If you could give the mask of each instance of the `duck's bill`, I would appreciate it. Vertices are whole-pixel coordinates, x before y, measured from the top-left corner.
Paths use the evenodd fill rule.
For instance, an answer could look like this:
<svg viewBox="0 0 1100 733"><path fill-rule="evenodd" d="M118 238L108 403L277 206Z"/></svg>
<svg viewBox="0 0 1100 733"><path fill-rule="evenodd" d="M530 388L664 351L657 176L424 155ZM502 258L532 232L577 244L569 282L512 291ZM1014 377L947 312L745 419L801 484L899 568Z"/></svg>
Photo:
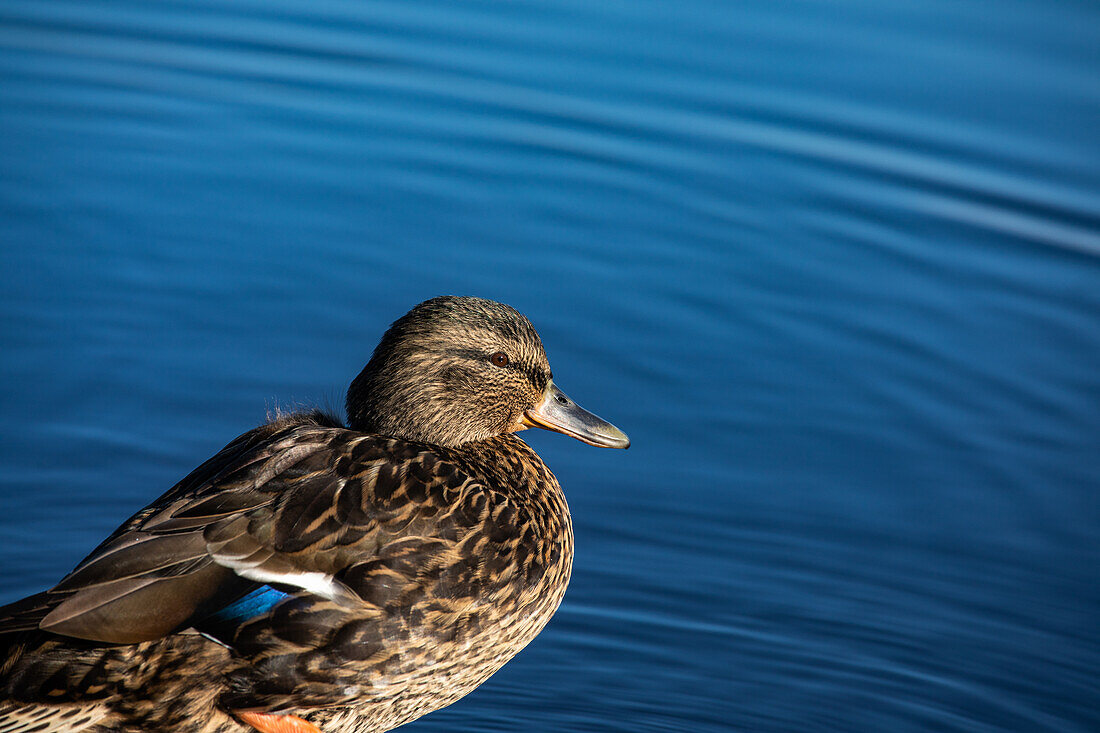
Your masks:
<svg viewBox="0 0 1100 733"><path fill-rule="evenodd" d="M562 433L593 446L624 449L630 447L630 441L627 435L613 425L576 404L551 382L547 387L542 401L535 407L525 412L522 421L525 426L542 428Z"/></svg>

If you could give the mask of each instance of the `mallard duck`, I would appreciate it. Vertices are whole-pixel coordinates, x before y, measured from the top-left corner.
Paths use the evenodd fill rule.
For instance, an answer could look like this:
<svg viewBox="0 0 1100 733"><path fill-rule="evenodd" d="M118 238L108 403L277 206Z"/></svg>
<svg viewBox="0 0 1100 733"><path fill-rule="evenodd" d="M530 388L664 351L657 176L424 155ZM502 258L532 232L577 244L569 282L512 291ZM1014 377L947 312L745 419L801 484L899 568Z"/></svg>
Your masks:
<svg viewBox="0 0 1100 733"><path fill-rule="evenodd" d="M557 431L596 446L627 448L630 442L618 428L579 407L556 387L539 337L528 319L507 305L471 297L440 297L419 304L392 325L347 393L347 425L319 411L283 416L245 433L116 530L54 588L0 609L0 731L180 731L186 733L383 732L454 702L481 684L537 635L561 603L569 578L574 548L569 511L557 480L536 453L514 434L531 426Z"/></svg>

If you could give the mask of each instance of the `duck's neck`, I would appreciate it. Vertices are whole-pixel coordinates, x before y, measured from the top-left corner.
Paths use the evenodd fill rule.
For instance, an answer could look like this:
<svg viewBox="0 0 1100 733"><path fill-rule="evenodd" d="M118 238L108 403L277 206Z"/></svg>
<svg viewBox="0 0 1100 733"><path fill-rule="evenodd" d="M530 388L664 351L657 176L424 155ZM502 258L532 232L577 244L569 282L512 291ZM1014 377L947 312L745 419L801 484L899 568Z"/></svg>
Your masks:
<svg viewBox="0 0 1100 733"><path fill-rule="evenodd" d="M485 478L497 485L492 488L523 487L541 493L549 490L560 494L560 487L554 475L534 450L512 433L483 440L469 442L447 449L447 453L471 469L471 473Z"/></svg>
<svg viewBox="0 0 1100 733"><path fill-rule="evenodd" d="M461 466L471 475L477 476L491 489L506 496L526 512L547 536L569 533L571 542L571 523L567 503L557 479L535 451L515 435L508 434L466 444L446 451L449 457Z"/></svg>

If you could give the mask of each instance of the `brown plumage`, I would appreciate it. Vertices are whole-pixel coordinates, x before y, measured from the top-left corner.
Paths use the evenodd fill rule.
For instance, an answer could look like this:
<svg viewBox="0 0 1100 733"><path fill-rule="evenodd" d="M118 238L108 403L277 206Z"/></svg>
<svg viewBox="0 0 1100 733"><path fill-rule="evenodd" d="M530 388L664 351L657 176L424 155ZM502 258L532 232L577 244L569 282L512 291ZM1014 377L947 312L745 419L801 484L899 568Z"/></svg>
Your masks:
<svg viewBox="0 0 1100 733"><path fill-rule="evenodd" d="M383 732L455 701L475 688L536 636L559 605L569 579L573 545L568 509L558 483L537 454L511 433L529 426L549 427L595 445L627 447L623 433L575 405L554 386L540 339L526 318L507 306L482 299L445 297L424 302L394 324L348 392L348 428L319 412L286 416L242 435L123 525L53 589L0 609L0 731L173 731L238 733L306 720L326 731Z"/></svg>

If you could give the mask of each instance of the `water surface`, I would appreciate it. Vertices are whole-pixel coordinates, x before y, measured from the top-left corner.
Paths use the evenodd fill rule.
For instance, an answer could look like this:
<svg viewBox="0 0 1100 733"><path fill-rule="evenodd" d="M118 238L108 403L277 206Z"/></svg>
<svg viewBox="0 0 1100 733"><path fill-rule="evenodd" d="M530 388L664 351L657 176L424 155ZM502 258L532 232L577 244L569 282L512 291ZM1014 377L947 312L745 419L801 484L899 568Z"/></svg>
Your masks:
<svg viewBox="0 0 1100 733"><path fill-rule="evenodd" d="M573 585L557 618L528 649L468 699L408 727L420 731L1088 731L1100 729L1100 131L1100 10L1086 2L557 2L130 2L9 0L0 7L0 458L0 602L52 585L121 521L276 406L339 404L387 324L421 299L444 293L475 294L514 304L539 327L561 387L632 435L630 452L598 451L556 435L530 435L568 493L578 533Z"/></svg>

